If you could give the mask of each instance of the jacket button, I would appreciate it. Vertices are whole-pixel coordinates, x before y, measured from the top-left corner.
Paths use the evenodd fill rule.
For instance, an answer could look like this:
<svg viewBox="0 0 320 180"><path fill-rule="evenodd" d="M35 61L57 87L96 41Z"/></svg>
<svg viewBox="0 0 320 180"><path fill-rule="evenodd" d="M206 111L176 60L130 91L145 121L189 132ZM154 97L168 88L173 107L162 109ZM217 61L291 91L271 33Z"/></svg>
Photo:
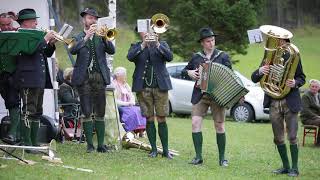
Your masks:
<svg viewBox="0 0 320 180"><path fill-rule="evenodd" d="M142 81L143 80L146 78L142 77Z"/></svg>

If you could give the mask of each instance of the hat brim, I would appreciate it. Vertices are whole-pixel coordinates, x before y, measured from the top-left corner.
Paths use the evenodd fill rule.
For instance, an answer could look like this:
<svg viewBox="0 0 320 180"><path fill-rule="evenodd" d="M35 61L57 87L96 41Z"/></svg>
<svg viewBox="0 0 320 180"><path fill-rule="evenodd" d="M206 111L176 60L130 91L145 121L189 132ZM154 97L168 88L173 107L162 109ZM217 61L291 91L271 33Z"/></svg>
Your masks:
<svg viewBox="0 0 320 180"><path fill-rule="evenodd" d="M21 15L23 16L19 16L17 20L18 21L26 20L30 19L34 19L41 18L35 15Z"/></svg>
<svg viewBox="0 0 320 180"><path fill-rule="evenodd" d="M204 39L208 38L209 37L214 37L219 35L217 34L213 34L215 35L212 35L200 38L197 42L199 42L199 43Z"/></svg>
<svg viewBox="0 0 320 180"><path fill-rule="evenodd" d="M88 14L95 17L100 18L101 18L101 16L93 15L95 14L85 12L81 12L80 15L82 17L84 17L84 15Z"/></svg>

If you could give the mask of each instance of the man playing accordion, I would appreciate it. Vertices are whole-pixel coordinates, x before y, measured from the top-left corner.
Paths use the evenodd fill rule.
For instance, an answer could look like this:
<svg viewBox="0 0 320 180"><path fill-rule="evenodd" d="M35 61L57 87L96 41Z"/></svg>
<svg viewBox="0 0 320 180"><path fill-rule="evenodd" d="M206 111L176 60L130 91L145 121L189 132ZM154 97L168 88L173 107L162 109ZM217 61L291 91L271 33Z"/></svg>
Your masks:
<svg viewBox="0 0 320 180"><path fill-rule="evenodd" d="M192 137L194 146L196 153L196 157L189 163L194 165L203 164L202 151L202 146L203 138L201 129L203 117L205 116L209 107L211 109L215 127L216 131L216 136L219 154L219 165L223 167L228 166L228 162L225 158L225 150L226 140L224 124L225 116L225 108L219 105L206 93L202 93L201 89L197 85L197 81L194 87L192 96L191 101L193 105L192 108ZM230 59L226 53L215 48L215 38L217 35L209 28L201 28L200 31L200 37L198 42L200 42L204 50L195 54L194 54L188 64L182 72L183 77L187 75L195 80L199 80L200 76L198 68L199 68L200 64L209 61L221 64L228 67L228 68L232 69Z"/></svg>

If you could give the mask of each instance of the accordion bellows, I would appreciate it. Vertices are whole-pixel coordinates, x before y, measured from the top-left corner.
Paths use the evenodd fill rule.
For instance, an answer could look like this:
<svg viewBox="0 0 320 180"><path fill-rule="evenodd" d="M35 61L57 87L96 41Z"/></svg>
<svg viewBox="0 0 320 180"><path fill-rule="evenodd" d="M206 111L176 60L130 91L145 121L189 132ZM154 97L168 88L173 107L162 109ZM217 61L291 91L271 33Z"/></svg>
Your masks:
<svg viewBox="0 0 320 180"><path fill-rule="evenodd" d="M230 108L239 101L241 97L246 95L249 91L245 88L240 78L230 69L222 64L210 62L206 62L201 64L199 68L200 79L197 82L197 86L202 90L200 91L205 92L211 96L215 102L224 107L229 109Z"/></svg>

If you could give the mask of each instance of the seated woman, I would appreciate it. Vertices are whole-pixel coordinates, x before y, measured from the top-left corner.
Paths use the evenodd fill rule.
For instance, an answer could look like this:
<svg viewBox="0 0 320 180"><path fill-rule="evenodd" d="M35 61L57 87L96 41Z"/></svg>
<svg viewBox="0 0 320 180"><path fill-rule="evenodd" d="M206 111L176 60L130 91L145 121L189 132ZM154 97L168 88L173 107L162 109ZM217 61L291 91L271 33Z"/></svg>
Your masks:
<svg viewBox="0 0 320 180"><path fill-rule="evenodd" d="M136 133L139 133L139 136L142 137L145 130L146 123L146 119L142 116L141 111L139 106L135 106L135 98L128 83L126 81L126 69L123 67L117 67L114 71L114 78L113 82L112 82L115 88L115 94L116 102L118 106L120 117L120 121L125 124L124 125L124 129L127 131L132 131Z"/></svg>
<svg viewBox="0 0 320 180"><path fill-rule="evenodd" d="M69 128L70 125L72 128L74 121L73 123L74 118L77 118L77 114L79 110L79 103L80 103L78 95L71 85L71 79L73 71L73 68L66 68L63 74L64 81L63 82L59 87L58 94L59 104L63 105L62 106L63 111L63 115L65 122L66 127Z"/></svg>

